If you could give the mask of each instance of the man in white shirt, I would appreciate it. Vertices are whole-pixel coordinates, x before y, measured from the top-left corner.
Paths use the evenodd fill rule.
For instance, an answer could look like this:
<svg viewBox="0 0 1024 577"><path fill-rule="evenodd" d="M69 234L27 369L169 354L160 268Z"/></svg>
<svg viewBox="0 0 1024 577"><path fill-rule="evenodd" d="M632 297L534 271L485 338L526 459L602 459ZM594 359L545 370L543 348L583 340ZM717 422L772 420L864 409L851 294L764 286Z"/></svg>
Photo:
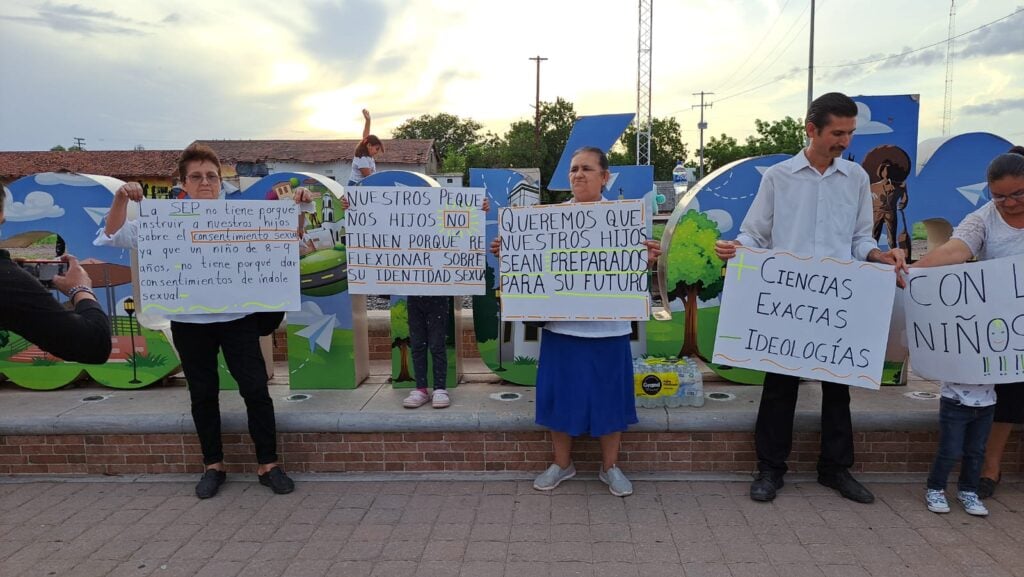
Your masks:
<svg viewBox="0 0 1024 577"><path fill-rule="evenodd" d="M808 109L805 128L810 143L802 152L768 169L763 176L758 192L740 228L740 235L734 241L717 241L716 252L724 261L736 255L736 246L787 250L799 254L848 260L855 259L891 264L905 271L904 253L898 248L882 253L872 236L873 219L869 177L858 164L841 158L849 144L856 126L857 107L853 100L841 93L828 93L814 100ZM792 445L793 424L799 379L795 376L766 373L755 430L755 440L759 472L751 486L750 495L754 501L772 501L781 487ZM821 450L817 466L819 483L838 490L844 497L862 503L873 503L874 496L848 473L854 461L854 448L848 386L822 381Z"/></svg>

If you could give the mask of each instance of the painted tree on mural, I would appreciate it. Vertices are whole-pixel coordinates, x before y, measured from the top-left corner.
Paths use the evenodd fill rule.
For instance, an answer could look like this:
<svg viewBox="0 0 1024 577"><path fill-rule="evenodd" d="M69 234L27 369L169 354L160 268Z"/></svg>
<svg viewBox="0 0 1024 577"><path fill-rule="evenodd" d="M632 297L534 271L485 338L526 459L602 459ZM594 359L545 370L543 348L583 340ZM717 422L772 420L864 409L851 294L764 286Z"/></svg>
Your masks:
<svg viewBox="0 0 1024 577"><path fill-rule="evenodd" d="M409 348L410 344L407 301L400 300L391 306L391 322L392 348L399 348L401 361L399 374L394 379L399 382L414 380L409 370Z"/></svg>
<svg viewBox="0 0 1024 577"><path fill-rule="evenodd" d="M724 283L721 272L724 262L715 255L714 246L720 235L716 223L701 212L690 210L677 221L672 233L666 283L669 288L668 298L682 298L685 306L684 341L678 356L696 356L708 360L699 351L697 335L697 298L705 300L713 298L721 293Z"/></svg>

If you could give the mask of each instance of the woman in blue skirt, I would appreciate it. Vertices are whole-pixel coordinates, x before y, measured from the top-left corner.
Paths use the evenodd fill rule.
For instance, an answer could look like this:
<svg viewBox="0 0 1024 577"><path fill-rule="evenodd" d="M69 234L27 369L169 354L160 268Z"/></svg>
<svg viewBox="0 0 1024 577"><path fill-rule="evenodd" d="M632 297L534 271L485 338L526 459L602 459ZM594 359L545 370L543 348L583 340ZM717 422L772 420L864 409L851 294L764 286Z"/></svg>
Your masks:
<svg viewBox="0 0 1024 577"><path fill-rule="evenodd" d="M551 429L554 461L534 482L534 489L548 492L577 473L571 458L573 438L584 434L599 438L602 452L602 463L599 479L608 485L611 493L620 497L632 494L632 485L617 465L622 432L638 421L635 407L630 339L631 328L629 321L550 321L545 324L542 338L536 389L536 423ZM607 157L600 148L584 147L575 152L571 161L569 178L574 202L593 202L603 200L602 191L610 176ZM647 241L649 262L653 264L661 251L658 241ZM496 253L501 239L495 239L491 249Z"/></svg>

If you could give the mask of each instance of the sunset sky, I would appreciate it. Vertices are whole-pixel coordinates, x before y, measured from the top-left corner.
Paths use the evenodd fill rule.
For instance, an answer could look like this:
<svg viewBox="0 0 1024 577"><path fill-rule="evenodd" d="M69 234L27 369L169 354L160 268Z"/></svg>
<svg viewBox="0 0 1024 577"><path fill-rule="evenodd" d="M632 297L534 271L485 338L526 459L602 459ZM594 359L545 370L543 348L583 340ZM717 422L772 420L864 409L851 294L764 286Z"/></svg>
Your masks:
<svg viewBox="0 0 1024 577"><path fill-rule="evenodd" d="M474 119L501 135L512 121L532 119L536 77L535 54L548 58L541 66L540 99L567 98L581 115L636 111L638 3L621 0L492 2L463 0L357 0L278 2L259 0L48 1L8 0L0 4L0 64L4 78L0 111L0 150L43 150L84 137L86 149L178 149L195 139L356 138L362 130L361 107L373 111L375 133L387 139L392 129L410 117L444 112ZM705 138L724 133L742 140L753 131L754 120L802 117L806 106L809 0L654 0L652 108L655 117L677 117L692 151L697 147L698 91L710 91ZM921 94L920 139L941 135L949 3L940 0L860 1L817 0L814 94L836 90L852 95ZM957 1L954 83L953 88L953 133L988 131L1019 143L1024 140L1024 9L1019 0Z"/></svg>

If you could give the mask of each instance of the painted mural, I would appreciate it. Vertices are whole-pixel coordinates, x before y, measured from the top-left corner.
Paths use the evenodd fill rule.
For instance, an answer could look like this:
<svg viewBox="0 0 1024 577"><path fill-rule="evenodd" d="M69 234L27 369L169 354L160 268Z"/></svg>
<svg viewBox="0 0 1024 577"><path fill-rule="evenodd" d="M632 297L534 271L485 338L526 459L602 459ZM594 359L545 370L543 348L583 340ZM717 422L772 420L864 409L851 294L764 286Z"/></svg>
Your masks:
<svg viewBox="0 0 1024 577"><path fill-rule="evenodd" d="M339 201L344 189L333 180L325 176L308 173L285 172L267 175L238 194L238 198L292 200L295 188L304 187L310 190L314 199L315 212L305 214L305 231L300 253L300 288L302 296L301 311L287 313L288 380L292 389L353 389L365 378L365 368L357 367L358 351L355 329L353 299L348 291L343 210ZM361 338L362 351L366 350L365 338Z"/></svg>
<svg viewBox="0 0 1024 577"><path fill-rule="evenodd" d="M86 376L105 386L122 389L140 388L161 380L178 370L179 365L176 354L162 331L136 316L128 316L123 303L132 293L131 256L127 250L93 246L93 240L104 221L114 193L123 182L109 177L66 173L42 173L25 177L11 183L6 206L3 246L17 256L21 249L35 251L36 258L53 258L65 251L77 257L92 279L97 298L113 325L113 347L109 361L103 365L85 365L67 362L45 353L15 334L7 334L0 349L0 372L17 385L34 390L47 390L59 388Z"/></svg>

